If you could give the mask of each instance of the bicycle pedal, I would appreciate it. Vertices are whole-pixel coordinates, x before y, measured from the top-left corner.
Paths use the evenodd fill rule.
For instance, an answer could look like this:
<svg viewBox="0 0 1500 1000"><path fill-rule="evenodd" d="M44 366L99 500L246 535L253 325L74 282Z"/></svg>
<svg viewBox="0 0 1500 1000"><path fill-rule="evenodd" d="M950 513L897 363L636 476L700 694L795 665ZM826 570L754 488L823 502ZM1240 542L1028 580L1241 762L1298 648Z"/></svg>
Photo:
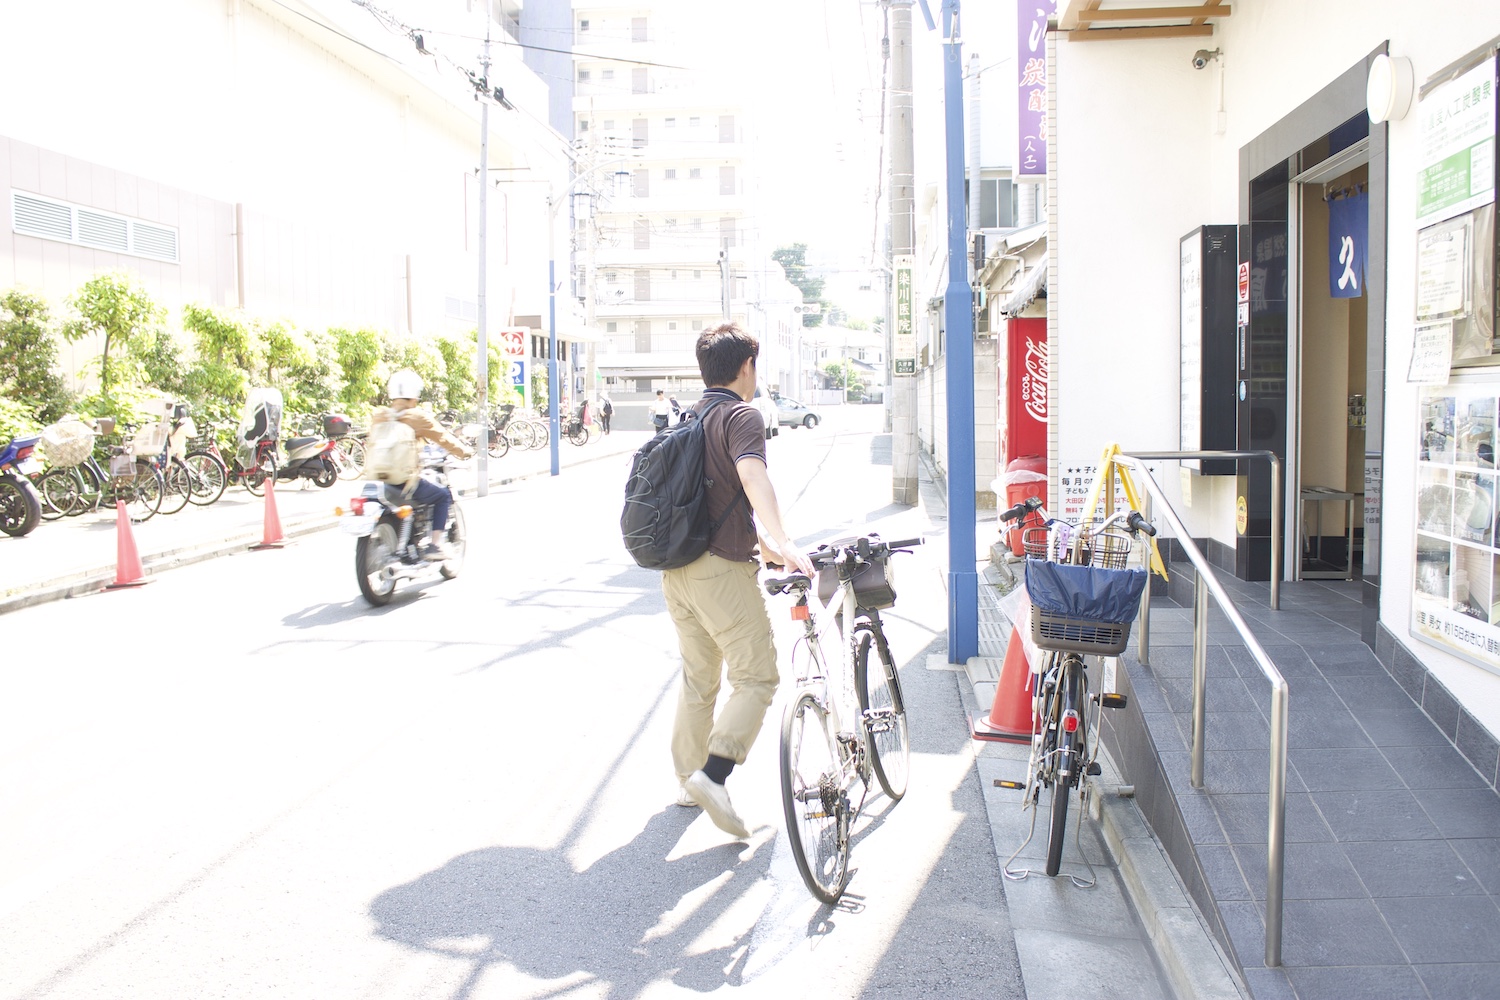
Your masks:
<svg viewBox="0 0 1500 1000"><path fill-rule="evenodd" d="M1114 709L1123 708L1127 706L1128 702L1128 696L1117 693L1106 693L1098 696L1098 700L1102 707Z"/></svg>
<svg viewBox="0 0 1500 1000"><path fill-rule="evenodd" d="M1101 774L1101 769L1100 764L1096 761L1089 764L1086 770L1086 774L1092 776L1096 776Z"/></svg>
<svg viewBox="0 0 1500 1000"><path fill-rule="evenodd" d="M1025 783L1001 779L995 779L993 783L995 787L1005 788L1011 790L1025 790Z"/></svg>

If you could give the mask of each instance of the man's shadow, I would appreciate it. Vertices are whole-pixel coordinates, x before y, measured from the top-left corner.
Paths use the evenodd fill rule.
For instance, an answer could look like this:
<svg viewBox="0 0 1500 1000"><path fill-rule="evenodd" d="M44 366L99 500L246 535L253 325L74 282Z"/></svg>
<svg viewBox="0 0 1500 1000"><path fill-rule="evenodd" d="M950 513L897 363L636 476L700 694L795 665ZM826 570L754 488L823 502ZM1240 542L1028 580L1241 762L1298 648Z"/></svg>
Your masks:
<svg viewBox="0 0 1500 1000"><path fill-rule="evenodd" d="M757 841L746 857L744 844L727 844L666 860L699 811L670 806L653 816L635 839L600 858L584 871L575 871L563 849L495 846L459 855L436 870L380 894L369 906L379 936L422 950L472 963L468 977L452 996L468 997L490 968L505 965L544 982L576 977L579 973L606 985L605 996L633 997L667 975L678 987L703 992L741 983L752 920L732 942L705 952L694 944L703 932L738 902L749 888L768 874L774 841ZM694 907L681 907L685 898L717 882Z"/></svg>

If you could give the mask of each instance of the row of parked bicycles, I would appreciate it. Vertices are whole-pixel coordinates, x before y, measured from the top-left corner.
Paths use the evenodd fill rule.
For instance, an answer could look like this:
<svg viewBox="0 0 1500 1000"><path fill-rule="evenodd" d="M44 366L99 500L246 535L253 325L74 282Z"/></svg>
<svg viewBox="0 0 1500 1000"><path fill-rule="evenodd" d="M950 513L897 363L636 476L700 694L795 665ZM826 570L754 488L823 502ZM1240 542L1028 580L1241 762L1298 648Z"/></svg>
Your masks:
<svg viewBox="0 0 1500 1000"><path fill-rule="evenodd" d="M299 418L296 435L282 441L282 399L277 389L258 389L252 391L229 449L221 449L218 427L195 424L185 403L163 399L146 406L147 420L141 424L73 415L45 428L39 435L15 438L0 454L0 530L15 537L29 533L40 521L76 516L123 503L132 522L217 502L231 485L243 485L252 495L263 495L267 482L306 479L323 488L360 475L364 464L364 434L338 413Z"/></svg>
<svg viewBox="0 0 1500 1000"><path fill-rule="evenodd" d="M494 409L487 437L487 449L490 457L501 458L512 449L531 450L547 447L551 440L550 419L547 414L519 409L515 404L502 404ZM581 448L591 439L592 422L588 403L584 402L560 421L560 437ZM451 411L442 411L437 417L444 427L476 446L483 426L473 413L461 415Z"/></svg>

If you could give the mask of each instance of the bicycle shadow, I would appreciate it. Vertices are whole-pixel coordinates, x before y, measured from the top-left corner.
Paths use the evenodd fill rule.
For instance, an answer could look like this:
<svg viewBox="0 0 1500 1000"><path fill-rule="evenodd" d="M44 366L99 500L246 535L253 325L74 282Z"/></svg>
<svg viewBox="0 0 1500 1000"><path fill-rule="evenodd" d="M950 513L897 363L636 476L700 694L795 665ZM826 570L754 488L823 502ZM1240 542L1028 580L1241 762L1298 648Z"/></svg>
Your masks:
<svg viewBox="0 0 1500 1000"><path fill-rule="evenodd" d="M565 848L494 846L459 855L435 870L377 895L368 908L378 936L416 949L470 964L463 981L451 994L457 1000L471 996L490 972L508 967L517 974L546 982L567 981L569 991L587 982L602 984L605 997L634 997L666 978L681 989L704 992L741 984L754 921L741 923L745 929L725 945L702 951L702 934L745 899L748 890L768 874L773 841L718 845L700 852L671 858L672 850L699 812L670 806L653 815L634 838L580 871L569 862Z"/></svg>

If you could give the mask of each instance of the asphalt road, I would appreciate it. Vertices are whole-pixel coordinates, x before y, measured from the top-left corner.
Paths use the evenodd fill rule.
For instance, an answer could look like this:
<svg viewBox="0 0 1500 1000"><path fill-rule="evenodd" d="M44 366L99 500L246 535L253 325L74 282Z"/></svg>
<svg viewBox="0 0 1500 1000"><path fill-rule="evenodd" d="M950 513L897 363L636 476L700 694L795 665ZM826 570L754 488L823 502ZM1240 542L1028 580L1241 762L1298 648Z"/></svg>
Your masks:
<svg viewBox="0 0 1500 1000"><path fill-rule="evenodd" d="M404 588L386 610L370 610L356 591L352 539L334 531L303 537L284 550L226 557L160 574L151 586L26 608L5 616L9 651L0 667L0 989L4 997L495 997L663 997L722 991L750 997L1024 997L956 673L925 668L945 629L941 532L917 509L890 506L889 445L870 407L841 410L815 431L786 431L771 443L771 468L794 534L808 545L870 526L889 537L926 531L936 542L897 569L900 603L887 617L908 700L914 751L911 792L895 807L876 795L859 827L848 894L838 907L819 906L804 889L782 837L776 756L783 689L749 760L729 781L753 838L736 843L695 810L677 808L668 742L676 691L675 639L655 574L635 568L619 545L617 523L624 457L510 485L466 504L471 559L458 580ZM772 599L785 676L794 625Z"/></svg>

